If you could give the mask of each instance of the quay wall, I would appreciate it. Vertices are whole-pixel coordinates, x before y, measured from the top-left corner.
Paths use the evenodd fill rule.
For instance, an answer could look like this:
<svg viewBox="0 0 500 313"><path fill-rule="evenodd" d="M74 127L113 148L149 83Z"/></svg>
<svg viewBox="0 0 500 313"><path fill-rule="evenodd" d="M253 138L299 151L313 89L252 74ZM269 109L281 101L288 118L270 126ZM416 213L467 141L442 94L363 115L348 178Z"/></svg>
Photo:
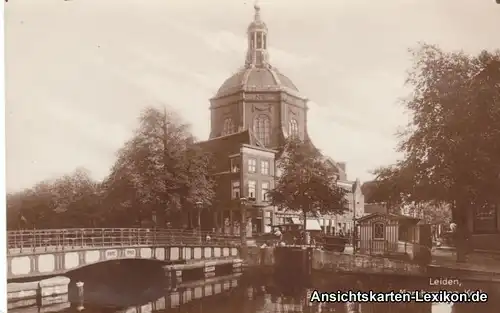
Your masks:
<svg viewBox="0 0 500 313"><path fill-rule="evenodd" d="M39 312L52 311L56 308L69 306L68 297L68 286L70 282L69 278L60 276L34 282L16 283L9 283L7 286L7 292L8 308L9 312L16 309L23 310L23 312L30 311L26 308L32 307L34 305L41 308Z"/></svg>
<svg viewBox="0 0 500 313"><path fill-rule="evenodd" d="M302 259L296 257L300 248L270 247L249 247L247 256L244 261L247 268L265 268L267 272L286 272L291 270L296 271L300 267L302 272L317 275L327 272L334 273L357 274L375 274L414 277L416 278L451 277L470 282L490 282L500 283L500 272L495 272L484 270L476 269L477 266L470 266L466 268L461 268L448 265L427 264L427 262L420 263L413 260L405 260L388 257L359 254L351 254L308 248L301 249L307 256ZM298 262L303 264L294 264Z"/></svg>
<svg viewBox="0 0 500 313"><path fill-rule="evenodd" d="M304 264L302 265L316 271L344 272L355 273L382 273L393 274L420 275L425 274L427 267L405 261L359 254L355 255L346 254L315 249L304 249L303 253L311 253L310 264ZM254 266L269 267L280 266L280 264L276 264L277 261L275 248L271 247L262 248L256 247L249 247L247 257L244 264L248 267L256 267ZM290 261L290 258L284 258L283 262Z"/></svg>
<svg viewBox="0 0 500 313"><path fill-rule="evenodd" d="M313 250L312 255L312 262L311 266L313 270L317 270L339 272L359 273L368 274L387 274L400 275L421 276L426 274L428 267L406 261L375 256L356 254L357 255L344 254L337 252L318 250Z"/></svg>
<svg viewBox="0 0 500 313"><path fill-rule="evenodd" d="M40 297L49 297L54 296L63 295L68 293L68 286L70 282L70 279L66 277L54 277L47 279L43 280L34 282L18 283L9 283L7 286L7 299L8 301L25 299L29 298Z"/></svg>
<svg viewBox="0 0 500 313"><path fill-rule="evenodd" d="M244 263L245 267L274 267L275 263L275 249L272 247L267 247L263 248L255 246L250 246L252 247L248 247L247 254Z"/></svg>

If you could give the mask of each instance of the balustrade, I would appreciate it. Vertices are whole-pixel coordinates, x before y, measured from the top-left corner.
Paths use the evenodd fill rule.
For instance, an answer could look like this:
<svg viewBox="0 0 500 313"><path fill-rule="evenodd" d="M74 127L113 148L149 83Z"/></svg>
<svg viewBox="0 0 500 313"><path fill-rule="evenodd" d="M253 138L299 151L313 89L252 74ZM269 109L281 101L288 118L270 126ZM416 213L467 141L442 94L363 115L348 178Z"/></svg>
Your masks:
<svg viewBox="0 0 500 313"><path fill-rule="evenodd" d="M174 245L187 246L191 245L195 246L206 245L216 246L223 245L232 245L239 244L238 239L233 236L208 232L190 230L168 229L130 228L77 228L73 229L21 230L7 232L8 254L32 251L43 251L84 249L90 247L138 246L163 246Z"/></svg>

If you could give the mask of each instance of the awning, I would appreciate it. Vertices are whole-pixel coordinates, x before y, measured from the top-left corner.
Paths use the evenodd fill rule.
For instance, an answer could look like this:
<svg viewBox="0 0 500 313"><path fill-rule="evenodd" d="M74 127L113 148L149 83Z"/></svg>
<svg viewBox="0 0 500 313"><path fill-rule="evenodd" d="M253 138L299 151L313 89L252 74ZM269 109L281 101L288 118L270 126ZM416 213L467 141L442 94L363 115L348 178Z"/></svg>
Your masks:
<svg viewBox="0 0 500 313"><path fill-rule="evenodd" d="M292 223L298 225L302 225L302 223L299 218L293 217L292 216L291 221Z"/></svg>
<svg viewBox="0 0 500 313"><path fill-rule="evenodd" d="M306 230L309 231L320 231L322 230L318 220L314 219L308 219L306 222Z"/></svg>

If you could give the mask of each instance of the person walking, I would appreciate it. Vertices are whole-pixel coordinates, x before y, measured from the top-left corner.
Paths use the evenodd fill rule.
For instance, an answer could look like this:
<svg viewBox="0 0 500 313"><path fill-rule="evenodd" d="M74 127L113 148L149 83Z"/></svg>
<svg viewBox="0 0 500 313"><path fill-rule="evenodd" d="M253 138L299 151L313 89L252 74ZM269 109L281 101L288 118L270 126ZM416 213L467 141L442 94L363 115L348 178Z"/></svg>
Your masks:
<svg viewBox="0 0 500 313"><path fill-rule="evenodd" d="M468 247L467 235L466 231L463 227L459 227L458 224L454 222L450 224L450 230L452 234L451 238L456 250L456 262L458 263L462 263L466 262L467 251Z"/></svg>

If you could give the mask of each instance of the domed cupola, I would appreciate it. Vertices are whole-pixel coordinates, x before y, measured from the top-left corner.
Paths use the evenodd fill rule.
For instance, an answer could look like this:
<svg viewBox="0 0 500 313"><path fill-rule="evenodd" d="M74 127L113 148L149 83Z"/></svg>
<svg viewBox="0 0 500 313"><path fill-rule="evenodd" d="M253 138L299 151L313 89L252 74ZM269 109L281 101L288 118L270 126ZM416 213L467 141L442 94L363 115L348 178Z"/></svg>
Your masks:
<svg viewBox="0 0 500 313"><path fill-rule="evenodd" d="M268 28L261 18L260 7L256 4L254 7L255 11L254 18L247 29L248 45L245 61L245 66L226 80L219 89L214 98L224 97L237 92L242 91L256 92L261 91L284 91L296 96L300 96L297 88L291 80L270 64L268 48Z"/></svg>
<svg viewBox="0 0 500 313"><path fill-rule="evenodd" d="M261 16L260 6L254 5L254 17L247 29L247 48L244 65L235 73L224 81L214 97L210 99L211 105L211 131L210 138L214 138L227 135L236 132L249 130L255 137L259 145L270 148L279 147L288 135L296 135L300 138L307 137L306 123L307 109L307 99L301 95L293 82L276 68L270 65L268 45L268 29Z"/></svg>

